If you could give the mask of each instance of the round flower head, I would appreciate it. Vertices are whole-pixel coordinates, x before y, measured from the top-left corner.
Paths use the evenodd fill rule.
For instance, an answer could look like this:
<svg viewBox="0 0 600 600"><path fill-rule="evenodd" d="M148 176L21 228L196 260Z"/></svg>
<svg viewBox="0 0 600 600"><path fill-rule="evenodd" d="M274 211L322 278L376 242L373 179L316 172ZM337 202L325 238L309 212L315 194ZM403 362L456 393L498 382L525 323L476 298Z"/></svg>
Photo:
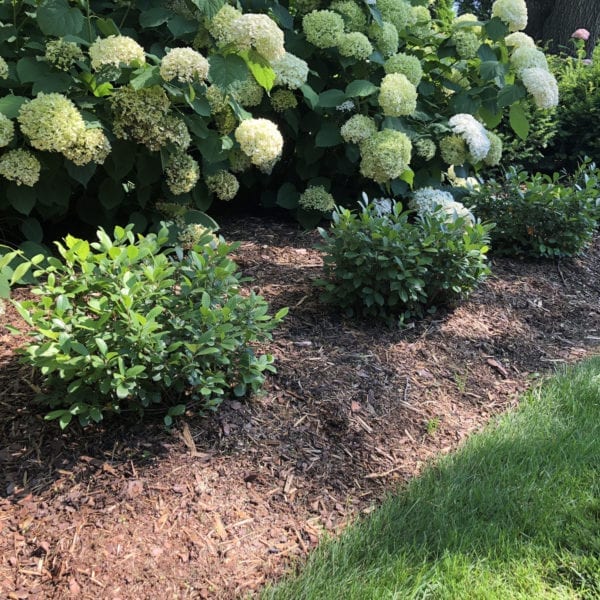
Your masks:
<svg viewBox="0 0 600 600"><path fill-rule="evenodd" d="M373 48L368 38L363 33L357 32L350 32L352 33L343 34L339 40L338 49L342 56L351 57L360 60L366 60L373 52Z"/></svg>
<svg viewBox="0 0 600 600"><path fill-rule="evenodd" d="M383 110L383 115L392 117L410 115L416 111L417 92L416 88L408 79L405 75L397 73L393 73L385 76L382 81L378 101Z"/></svg>
<svg viewBox="0 0 600 600"><path fill-rule="evenodd" d="M311 12L320 8L323 0L295 0L294 6L298 15L305 15Z"/></svg>
<svg viewBox="0 0 600 600"><path fill-rule="evenodd" d="M328 10L316 10L304 16L302 22L302 26L308 42L319 48L323 49L336 46L344 32L344 22L342 18L338 13Z"/></svg>
<svg viewBox="0 0 600 600"><path fill-rule="evenodd" d="M470 114L460 113L450 118L449 123L454 133L461 135L467 144L471 155L475 162L482 160L486 157L490 149L490 141L487 135L487 132L483 125Z"/></svg>
<svg viewBox="0 0 600 600"><path fill-rule="evenodd" d="M492 132L487 131L487 135L490 141L490 149L488 153L484 159L484 163L489 166L496 166L500 163L502 156L503 146L501 138L499 136Z"/></svg>
<svg viewBox="0 0 600 600"><path fill-rule="evenodd" d="M270 100L272 106L275 111L281 113L289 109L297 108L298 102L293 91L284 89L280 89L275 91L271 96Z"/></svg>
<svg viewBox="0 0 600 600"><path fill-rule="evenodd" d="M309 70L307 63L301 59L290 53L286 52L285 56L270 63L276 75L275 85L280 86L284 86L292 90L297 89L306 83Z"/></svg>
<svg viewBox="0 0 600 600"><path fill-rule="evenodd" d="M424 6L412 6L411 10L415 24L411 26L410 30L413 35L420 36L427 36L433 33L430 11Z"/></svg>
<svg viewBox="0 0 600 600"><path fill-rule="evenodd" d="M308 210L313 210L325 213L332 211L335 207L335 201L332 195L322 186L309 186L300 196L298 201L301 208Z"/></svg>
<svg viewBox="0 0 600 600"><path fill-rule="evenodd" d="M580 39L586 41L590 38L590 33L587 29L581 28L574 31L571 35L571 37L575 39Z"/></svg>
<svg viewBox="0 0 600 600"><path fill-rule="evenodd" d="M499 18L507 24L511 32L522 30L527 26L528 12L525 0L495 0L492 6L492 16Z"/></svg>
<svg viewBox="0 0 600 600"><path fill-rule="evenodd" d="M200 169L198 164L190 155L183 153L174 153L169 159L165 169L165 174L168 188L174 196L189 192L195 187L200 175Z"/></svg>
<svg viewBox="0 0 600 600"><path fill-rule="evenodd" d="M400 32L416 23L416 15L414 14L410 3L403 0L378 0L376 5L384 20L392 24L398 33Z"/></svg>
<svg viewBox="0 0 600 600"><path fill-rule="evenodd" d="M557 106L559 98L559 92L557 82L554 76L546 70L541 68L529 68L522 71L520 76L527 90L533 97L537 107L543 109L548 109Z"/></svg>
<svg viewBox="0 0 600 600"><path fill-rule="evenodd" d="M397 52L399 41L398 31L394 25L388 22L384 21L382 26L380 26L375 22L371 24L368 31L370 39L374 41L379 50L384 57L389 57Z"/></svg>
<svg viewBox="0 0 600 600"><path fill-rule="evenodd" d="M164 141L176 146L179 150L183 151L187 149L191 143L191 137L189 131L185 122L182 118L171 113L168 113L161 122L164 130Z"/></svg>
<svg viewBox="0 0 600 600"><path fill-rule="evenodd" d="M417 155L427 161L431 160L435 156L436 152L436 146L432 139L426 138L419 138L413 144Z"/></svg>
<svg viewBox="0 0 600 600"><path fill-rule="evenodd" d="M480 46L481 46L481 42L478 36L474 32L464 29L457 29L452 35L452 39L454 42L458 55L463 59L469 59L475 57Z"/></svg>
<svg viewBox="0 0 600 600"><path fill-rule="evenodd" d="M110 143L103 132L100 128L87 129L80 135L75 144L68 148L63 152L64 156L78 166L82 166L94 162L98 164L103 164L111 149Z"/></svg>
<svg viewBox="0 0 600 600"><path fill-rule="evenodd" d="M228 97L217 85L212 85L208 87L205 93L205 97L209 104L211 112L213 115L224 110L228 107Z"/></svg>
<svg viewBox="0 0 600 600"><path fill-rule="evenodd" d="M218 237L213 232L210 228L207 228L197 223L192 223L190 224L184 224L181 231L179 232L178 239L183 249L188 250L192 249L196 246L201 245L207 245L214 249L218 248L220 242Z"/></svg>
<svg viewBox="0 0 600 600"><path fill-rule="evenodd" d="M454 20L454 24L457 25L465 23L469 23L468 27L463 26L459 29L465 29L472 31L478 35L481 34L482 28L481 26L476 24L479 20L478 17L471 13L465 13L455 18Z"/></svg>
<svg viewBox="0 0 600 600"><path fill-rule="evenodd" d="M8 78L9 72L8 64L6 62L4 58L0 57L0 79L4 79Z"/></svg>
<svg viewBox="0 0 600 600"><path fill-rule="evenodd" d="M449 165L463 165L468 159L468 149L466 143L462 137L457 135L450 135L441 139L439 143L440 153L443 161Z"/></svg>
<svg viewBox="0 0 600 600"><path fill-rule="evenodd" d="M233 148L229 153L228 157L229 165L230 170L235 173L241 173L251 168L252 164L248 156L242 152L240 148Z"/></svg>
<svg viewBox="0 0 600 600"><path fill-rule="evenodd" d="M218 112L215 116L215 122L218 130L221 135L228 135L237 127L238 121L232 108L228 105L223 111Z"/></svg>
<svg viewBox="0 0 600 600"><path fill-rule="evenodd" d="M536 48L535 40L528 35L522 32L518 31L510 34L506 36L504 40L506 45L509 47L516 48L526 47L529 48Z"/></svg>
<svg viewBox="0 0 600 600"><path fill-rule="evenodd" d="M536 48L526 47L517 47L512 53L510 59L511 63L518 74L524 69L533 68L540 68L548 71L548 65L547 60L543 52Z"/></svg>
<svg viewBox="0 0 600 600"><path fill-rule="evenodd" d="M275 124L269 120L260 118L261 119L248 119L241 122L235 131L235 139L240 145L241 149L250 159L253 164L259 167L273 164L281 155L283 144L283 139L279 130Z"/></svg>
<svg viewBox="0 0 600 600"><path fill-rule="evenodd" d="M372 136L377 132L377 127L375 121L371 118L365 115L360 114L356 114L349 119L341 128L340 133L345 142L351 143L360 144Z"/></svg>
<svg viewBox="0 0 600 600"><path fill-rule="evenodd" d="M191 48L175 48L170 50L161 61L160 70L161 77L166 81L176 80L185 83L206 80L208 76L209 64L206 58Z"/></svg>
<svg viewBox="0 0 600 600"><path fill-rule="evenodd" d="M285 55L284 40L284 36L283 32L271 18L263 14L258 14L248 13L241 16L231 23L228 33L229 37L228 42L234 45L240 50L248 50L253 48L266 59L270 61L281 58Z"/></svg>
<svg viewBox="0 0 600 600"><path fill-rule="evenodd" d="M107 65L118 67L122 64L129 66L139 66L145 63L145 56L143 48L134 40L130 37L118 35L113 35L106 38L97 38L95 42L90 46L89 51L92 69L97 70Z"/></svg>
<svg viewBox="0 0 600 600"><path fill-rule="evenodd" d="M440 212L446 215L446 221L453 222L459 218L463 218L470 222L474 222L474 218L471 212L460 202L456 202L451 194L447 192L429 187L418 189L414 192L411 204L417 211L419 216L423 217Z"/></svg>
<svg viewBox="0 0 600 600"><path fill-rule="evenodd" d="M359 32L363 33L366 31L367 19L363 9L353 0L335 0L330 4L330 9L333 10L341 15L345 23L345 30L348 32Z"/></svg>
<svg viewBox="0 0 600 600"><path fill-rule="evenodd" d="M261 102L263 98L264 92L263 88L258 84L253 76L249 75L243 80L237 80L230 87L230 93L231 97L245 107L251 107L258 106Z"/></svg>
<svg viewBox="0 0 600 600"><path fill-rule="evenodd" d="M83 59L83 52L76 43L65 41L60 39L47 42L45 50L45 57L46 61L59 70L68 71L75 62Z"/></svg>
<svg viewBox="0 0 600 600"><path fill-rule="evenodd" d="M415 86L418 86L423 76L423 72L420 60L415 56L402 53L396 53L387 59L384 64L384 69L386 74L399 73L405 75L410 82Z"/></svg>
<svg viewBox="0 0 600 600"><path fill-rule="evenodd" d="M14 125L13 121L4 115L5 114L0 113L0 147L5 147L9 145L12 140L14 136Z"/></svg>
<svg viewBox="0 0 600 600"><path fill-rule="evenodd" d="M36 149L54 152L62 152L74 144L85 129L85 124L81 115L73 102L63 95L56 93L45 94L41 93L28 103L22 105L19 112L18 119L22 133L29 139L29 143Z"/></svg>
<svg viewBox="0 0 600 600"><path fill-rule="evenodd" d="M227 4L225 4L208 23L207 28L211 36L215 39L217 46L222 46L227 44L231 39L231 27L233 23L242 16L242 12Z"/></svg>
<svg viewBox="0 0 600 600"><path fill-rule="evenodd" d="M205 180L207 186L210 192L215 194L220 201L229 201L233 199L239 190L240 185L235 175L224 170L221 170L213 175L207 176Z"/></svg>
<svg viewBox="0 0 600 600"><path fill-rule="evenodd" d="M15 149L7 152L0 157L0 174L7 179L14 182L18 185L25 185L29 187L33 187L38 182L41 168L39 161L31 152L21 149Z"/></svg>
<svg viewBox="0 0 600 600"><path fill-rule="evenodd" d="M409 167L412 146L409 138L404 133L394 130L386 129L376 133L362 143L360 148L361 156L360 172L364 176L382 184L398 177Z"/></svg>

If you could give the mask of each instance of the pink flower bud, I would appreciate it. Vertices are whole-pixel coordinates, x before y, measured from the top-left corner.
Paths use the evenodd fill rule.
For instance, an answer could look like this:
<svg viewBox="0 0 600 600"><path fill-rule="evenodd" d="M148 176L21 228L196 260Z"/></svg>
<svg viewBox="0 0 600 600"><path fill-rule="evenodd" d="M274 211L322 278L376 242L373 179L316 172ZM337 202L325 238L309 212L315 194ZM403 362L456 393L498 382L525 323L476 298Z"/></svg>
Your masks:
<svg viewBox="0 0 600 600"><path fill-rule="evenodd" d="M572 38L579 39L586 41L590 38L590 33L587 29L581 28L573 32L571 36Z"/></svg>

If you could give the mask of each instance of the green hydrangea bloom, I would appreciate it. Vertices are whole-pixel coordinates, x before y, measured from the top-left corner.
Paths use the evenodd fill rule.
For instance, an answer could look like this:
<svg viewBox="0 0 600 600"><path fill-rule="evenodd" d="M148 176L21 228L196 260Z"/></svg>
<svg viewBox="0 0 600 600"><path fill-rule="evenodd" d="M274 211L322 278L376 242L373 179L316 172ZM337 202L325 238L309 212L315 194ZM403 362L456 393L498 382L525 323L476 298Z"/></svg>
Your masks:
<svg viewBox="0 0 600 600"><path fill-rule="evenodd" d="M176 80L183 83L191 83L198 81L206 80L208 76L209 68L208 60L201 54L191 48L182 47L184 48L173 48L163 57L160 67L160 75L166 81Z"/></svg>
<svg viewBox="0 0 600 600"><path fill-rule="evenodd" d="M416 18L411 7L410 3L403 0L377 0L377 7L381 13L384 20L392 24L398 32L402 31L416 23Z"/></svg>
<svg viewBox="0 0 600 600"><path fill-rule="evenodd" d="M458 55L463 59L468 59L476 57L478 49L481 45L481 41L475 33L466 29L458 29L451 36L456 48Z"/></svg>
<svg viewBox="0 0 600 600"><path fill-rule="evenodd" d="M99 128L93 128L91 129L86 129L73 145L68 148L63 152L64 156L78 166L82 166L94 162L98 164L103 164L111 150L111 146L104 132Z"/></svg>
<svg viewBox="0 0 600 600"><path fill-rule="evenodd" d="M207 28L210 34L215 40L217 46L222 46L228 43L231 38L231 29L232 23L242 16L242 12L227 4L225 4L207 24Z"/></svg>
<svg viewBox="0 0 600 600"><path fill-rule="evenodd" d="M192 42L192 47L196 50L200 50L209 48L212 46L212 42L211 37L207 28L201 24Z"/></svg>
<svg viewBox="0 0 600 600"><path fill-rule="evenodd" d="M311 12L320 8L323 0L295 0L294 5L297 14L301 15L305 15Z"/></svg>
<svg viewBox="0 0 600 600"><path fill-rule="evenodd" d="M205 93L206 100L208 101L211 110L211 114L215 114L220 112L224 110L228 107L228 97L217 85L212 85L208 87Z"/></svg>
<svg viewBox="0 0 600 600"><path fill-rule="evenodd" d="M332 211L335 207L335 201L332 195L322 186L309 186L300 196L298 202L300 207L306 210L313 210L325 213Z"/></svg>
<svg viewBox="0 0 600 600"><path fill-rule="evenodd" d="M435 143L429 138L418 138L413 144L416 154L420 157L427 161L431 160L435 156L437 148Z"/></svg>
<svg viewBox="0 0 600 600"><path fill-rule="evenodd" d="M365 33L367 24L367 19L362 7L353 0L334 0L330 6L331 10L338 12L343 18L345 25L345 30L348 32L358 32Z"/></svg>
<svg viewBox="0 0 600 600"><path fill-rule="evenodd" d="M275 111L281 113L288 109L292 109L298 106L298 102L292 90L281 89L275 91L271 96L270 100L272 106Z"/></svg>
<svg viewBox="0 0 600 600"><path fill-rule="evenodd" d="M228 135L236 128L238 121L236 116L231 106L227 105L224 110L219 112L214 115L215 122L218 130L221 135Z"/></svg>
<svg viewBox="0 0 600 600"><path fill-rule="evenodd" d="M497 166L501 162L503 147L502 139L497 135L493 132L487 131L487 135L490 142L490 149L488 153L484 159L484 163L489 166Z"/></svg>
<svg viewBox="0 0 600 600"><path fill-rule="evenodd" d="M0 174L8 180L15 182L17 186L24 185L32 188L39 180L41 166L37 158L29 151L22 149L15 149L7 152L0 157Z"/></svg>
<svg viewBox="0 0 600 600"><path fill-rule="evenodd" d="M230 88L231 97L245 107L251 107L258 106L262 101L264 93L264 89L258 84L253 76L249 76L243 81L237 80Z"/></svg>
<svg viewBox="0 0 600 600"><path fill-rule="evenodd" d="M128 36L116 35L112 35L105 38L97 38L95 42L89 47L89 53L92 69L97 70L105 66L109 66L118 67L122 64L129 66L138 66L145 63L145 58L144 49L134 40Z"/></svg>
<svg viewBox="0 0 600 600"><path fill-rule="evenodd" d="M416 109L417 93L416 87L411 83L405 75L398 73L393 73L385 76L382 80L378 100L385 116L393 116L393 117L410 115L414 113Z"/></svg>
<svg viewBox="0 0 600 600"><path fill-rule="evenodd" d="M196 223L191 224L184 224L183 228L180 232L178 236L179 241L183 249L190 250L199 244L200 240L206 240L209 235L208 245L214 249L218 248L219 239L212 231L212 230Z"/></svg>
<svg viewBox="0 0 600 600"><path fill-rule="evenodd" d="M248 119L241 122L235 131L235 139L240 145L241 150L248 156L254 165L268 169L278 160L281 155L283 144L283 138L277 126L272 122L266 119L258 118L260 119Z"/></svg>
<svg viewBox="0 0 600 600"><path fill-rule="evenodd" d="M368 31L370 39L374 41L379 50L384 57L389 57L397 52L398 48L399 40L398 32L396 28L392 23L384 21L383 26L379 26L376 22L372 23Z"/></svg>
<svg viewBox="0 0 600 600"><path fill-rule="evenodd" d="M0 147L4 147L8 146L14 137L14 124L12 120L7 117L2 113L0 113Z"/></svg>
<svg viewBox="0 0 600 600"><path fill-rule="evenodd" d="M366 115L356 114L349 119L341 128L340 132L342 137L346 142L351 143L360 144L372 136L377 132L377 126L374 120Z"/></svg>
<svg viewBox="0 0 600 600"><path fill-rule="evenodd" d="M423 76L423 72L420 60L415 56L402 53L396 53L388 58L384 64L384 69L386 74L399 73L405 75L414 86L418 86Z"/></svg>
<svg viewBox="0 0 600 600"><path fill-rule="evenodd" d="M85 123L80 113L72 101L62 94L54 93L45 94L41 93L28 103L22 105L19 112L18 119L22 133L29 139L29 143L36 149L54 152L62 152L74 144L85 129Z"/></svg>
<svg viewBox="0 0 600 600"><path fill-rule="evenodd" d="M510 57L510 62L519 75L524 69L533 68L540 68L548 71L548 65L546 57L544 53L538 49L525 46L515 48Z"/></svg>
<svg viewBox="0 0 600 600"><path fill-rule="evenodd" d="M528 35L522 32L515 32L506 36L504 40L506 46L516 48L523 47L536 48L536 44L534 40Z"/></svg>
<svg viewBox="0 0 600 600"><path fill-rule="evenodd" d="M290 53L286 53L284 57L275 61L272 61L271 65L276 74L275 86L284 86L292 90L297 89L306 83L309 71L308 64L303 60Z"/></svg>
<svg viewBox="0 0 600 600"><path fill-rule="evenodd" d="M408 167L410 162L412 146L409 138L403 133L395 130L386 129L376 133L371 137L364 141L360 147L361 157L360 171L362 175L379 183L384 184L400 176Z"/></svg>
<svg viewBox="0 0 600 600"><path fill-rule="evenodd" d="M191 143L191 137L185 121L180 117L169 112L164 118L163 122L164 134L164 141L176 146L179 150L183 151L187 150Z"/></svg>
<svg viewBox="0 0 600 600"><path fill-rule="evenodd" d="M449 165L461 165L467 162L469 153L465 140L460 136L455 134L443 137L439 143L440 153L443 161Z"/></svg>
<svg viewBox="0 0 600 600"><path fill-rule="evenodd" d="M477 16L471 13L465 13L455 18L454 23L456 25L464 23L474 23L469 25L467 29L474 32L478 35L480 35L482 31L482 27L479 25L473 24L478 22L479 20ZM464 26L459 29L464 29Z"/></svg>
<svg viewBox="0 0 600 600"><path fill-rule="evenodd" d="M230 201L235 197L239 190L240 185L235 175L224 170L220 170L216 173L206 177L205 182L210 192L216 195L219 200L224 201Z"/></svg>
<svg viewBox="0 0 600 600"><path fill-rule="evenodd" d="M357 32L350 32L352 33L343 34L339 41L338 50L342 56L351 57L360 60L366 60L373 52L373 47L367 37L363 33Z"/></svg>
<svg viewBox="0 0 600 600"><path fill-rule="evenodd" d="M323 49L337 46L340 39L344 32L344 22L342 18L338 13L328 10L319 10L309 13L303 17L302 26L308 42L319 48Z"/></svg>
<svg viewBox="0 0 600 600"><path fill-rule="evenodd" d="M0 57L0 79L5 79L8 77L9 73L9 68L4 58Z"/></svg>
<svg viewBox="0 0 600 600"><path fill-rule="evenodd" d="M228 43L233 44L238 50L248 50L253 48L266 59L270 61L276 60L281 58L285 55L284 40L284 36L283 32L273 20L268 15L248 13L241 16L230 24L228 35Z"/></svg>
<svg viewBox="0 0 600 600"><path fill-rule="evenodd" d="M251 168L252 164L249 157L239 148L234 148L229 152L228 159L231 171L235 173L241 173Z"/></svg>
<svg viewBox="0 0 600 600"><path fill-rule="evenodd" d="M76 43L65 41L62 39L48 41L45 48L45 57L46 61L59 70L68 71L75 62L84 58L82 50Z"/></svg>
<svg viewBox="0 0 600 600"><path fill-rule="evenodd" d="M179 195L191 191L195 186L200 176L200 169L198 164L190 155L183 153L176 153L171 155L165 168L165 173L167 185L172 194Z"/></svg>

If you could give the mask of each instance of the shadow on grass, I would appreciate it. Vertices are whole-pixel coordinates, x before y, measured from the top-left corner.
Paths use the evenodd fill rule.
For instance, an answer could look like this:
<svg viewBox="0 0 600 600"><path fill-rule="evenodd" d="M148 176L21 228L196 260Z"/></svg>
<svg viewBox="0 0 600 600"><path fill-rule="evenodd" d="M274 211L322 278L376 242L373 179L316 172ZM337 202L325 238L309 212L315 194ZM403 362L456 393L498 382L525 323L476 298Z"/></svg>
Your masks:
<svg viewBox="0 0 600 600"><path fill-rule="evenodd" d="M600 360L599 356L546 382L542 388L529 394L517 412L505 416L468 441L462 449L433 466L371 516L350 529L338 540L322 545L299 576L266 593L265 598L487 598L600 598Z"/></svg>

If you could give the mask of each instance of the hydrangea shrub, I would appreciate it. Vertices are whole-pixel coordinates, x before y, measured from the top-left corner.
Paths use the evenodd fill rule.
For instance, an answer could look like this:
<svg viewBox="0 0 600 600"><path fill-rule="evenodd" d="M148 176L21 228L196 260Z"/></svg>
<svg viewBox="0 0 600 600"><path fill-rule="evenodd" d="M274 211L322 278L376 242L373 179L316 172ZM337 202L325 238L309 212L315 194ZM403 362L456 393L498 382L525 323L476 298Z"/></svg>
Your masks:
<svg viewBox="0 0 600 600"><path fill-rule="evenodd" d="M0 3L0 211L15 218L33 241L41 241L43 231L34 220L47 223L75 216L93 225L130 221L142 228L161 217L157 204L175 202L187 208L188 220L210 222L203 215L214 200L231 201L236 195L292 210L306 225L318 221L332 202L355 203L361 192L402 196L421 186L439 185L448 169L478 170L501 161L501 147L491 131L504 119L524 138L528 127L524 103L528 97L544 110L557 102L556 86L544 56L522 32L526 18L525 0L496 0L490 20L480 21L470 15L433 19L427 0L328 1L242 0L235 7L222 0L150 0L134 4L88 0L85 11L65 0L40 0L34 13L27 3Z"/></svg>

